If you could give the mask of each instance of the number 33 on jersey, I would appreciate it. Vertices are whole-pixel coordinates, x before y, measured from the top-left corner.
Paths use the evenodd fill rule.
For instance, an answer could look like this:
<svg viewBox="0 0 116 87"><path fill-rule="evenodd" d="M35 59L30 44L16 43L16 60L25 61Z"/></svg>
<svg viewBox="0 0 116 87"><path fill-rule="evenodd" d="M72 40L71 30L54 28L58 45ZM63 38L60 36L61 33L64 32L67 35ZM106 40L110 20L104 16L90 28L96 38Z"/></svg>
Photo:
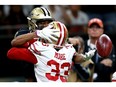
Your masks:
<svg viewBox="0 0 116 87"><path fill-rule="evenodd" d="M46 82L51 81L66 82L66 77L67 79L69 69L71 68L72 60L73 56L75 52L75 49L71 46L73 45L68 44L59 50L58 51L52 46L48 44L43 43L38 41L37 41L29 47L29 50L34 54L37 59L38 62L35 65L35 75L37 79L38 83L39 81Z"/></svg>

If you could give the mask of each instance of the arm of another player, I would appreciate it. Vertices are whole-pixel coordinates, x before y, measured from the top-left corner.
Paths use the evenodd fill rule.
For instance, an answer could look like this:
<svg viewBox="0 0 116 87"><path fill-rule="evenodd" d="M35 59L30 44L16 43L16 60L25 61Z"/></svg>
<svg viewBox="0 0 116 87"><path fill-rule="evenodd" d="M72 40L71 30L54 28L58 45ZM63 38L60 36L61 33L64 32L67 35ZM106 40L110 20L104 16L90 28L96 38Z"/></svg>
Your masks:
<svg viewBox="0 0 116 87"><path fill-rule="evenodd" d="M96 50L90 50L90 51L84 54L82 54L76 53L74 56L74 62L79 63L81 63L87 61L93 57Z"/></svg>
<svg viewBox="0 0 116 87"><path fill-rule="evenodd" d="M27 42L33 39L33 38L37 38L37 36L35 32L31 33L29 33L21 35L16 37L11 41L11 45L15 47L16 46L20 46L26 44L24 43L29 43Z"/></svg>
<svg viewBox="0 0 116 87"><path fill-rule="evenodd" d="M52 43L52 40L57 41L58 38L55 32L60 32L56 29L50 29L54 26L48 26L46 27L41 30L37 30L34 32L25 34L18 36L11 41L12 46L20 46L33 39L34 38L41 38L47 40L51 43Z"/></svg>
<svg viewBox="0 0 116 87"><path fill-rule="evenodd" d="M7 52L7 56L9 59L16 60L21 60L29 62L35 64L37 63L37 60L35 56L26 48L18 48L14 47L12 48Z"/></svg>

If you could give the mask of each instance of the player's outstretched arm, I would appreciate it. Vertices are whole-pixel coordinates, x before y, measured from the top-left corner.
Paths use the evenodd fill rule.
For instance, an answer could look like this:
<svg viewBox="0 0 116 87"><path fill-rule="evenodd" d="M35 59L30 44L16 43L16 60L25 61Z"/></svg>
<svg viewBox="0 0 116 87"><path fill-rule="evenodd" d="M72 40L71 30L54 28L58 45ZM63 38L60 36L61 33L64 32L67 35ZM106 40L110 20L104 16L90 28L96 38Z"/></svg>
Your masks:
<svg viewBox="0 0 116 87"><path fill-rule="evenodd" d="M84 54L79 54L77 53L74 58L74 61L77 63L81 63L86 61L92 58L93 57L96 50L90 50L90 51Z"/></svg>
<svg viewBox="0 0 116 87"><path fill-rule="evenodd" d="M33 33L29 33L21 35L16 37L11 41L11 45L15 47L23 45L34 38L38 38L37 37L35 33L34 31Z"/></svg>
<svg viewBox="0 0 116 87"><path fill-rule="evenodd" d="M11 45L15 47L16 46L20 46L26 43L34 38L43 38L41 39L48 40L51 44L53 40L56 41L57 41L58 38L55 32L59 32L59 31L55 29L51 29L52 27L53 26L48 26L46 27L41 30L37 30L34 32L25 34L18 36L11 41Z"/></svg>

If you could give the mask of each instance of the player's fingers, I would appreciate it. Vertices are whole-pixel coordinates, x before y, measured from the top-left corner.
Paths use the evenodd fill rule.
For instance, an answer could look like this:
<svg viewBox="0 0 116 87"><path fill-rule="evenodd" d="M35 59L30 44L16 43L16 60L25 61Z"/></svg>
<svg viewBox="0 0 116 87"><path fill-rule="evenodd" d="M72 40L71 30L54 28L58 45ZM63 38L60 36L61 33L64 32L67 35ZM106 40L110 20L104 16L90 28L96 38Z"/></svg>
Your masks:
<svg viewBox="0 0 116 87"><path fill-rule="evenodd" d="M50 39L54 41L57 41L59 39L57 37L51 36L50 35Z"/></svg>
<svg viewBox="0 0 116 87"><path fill-rule="evenodd" d="M51 36L55 38L58 38L58 35L54 33L52 33Z"/></svg>
<svg viewBox="0 0 116 87"><path fill-rule="evenodd" d="M48 42L52 43L52 40L48 37L46 37L46 40L48 40Z"/></svg>
<svg viewBox="0 0 116 87"><path fill-rule="evenodd" d="M58 32L60 31L56 29L52 29L50 30L54 33Z"/></svg>

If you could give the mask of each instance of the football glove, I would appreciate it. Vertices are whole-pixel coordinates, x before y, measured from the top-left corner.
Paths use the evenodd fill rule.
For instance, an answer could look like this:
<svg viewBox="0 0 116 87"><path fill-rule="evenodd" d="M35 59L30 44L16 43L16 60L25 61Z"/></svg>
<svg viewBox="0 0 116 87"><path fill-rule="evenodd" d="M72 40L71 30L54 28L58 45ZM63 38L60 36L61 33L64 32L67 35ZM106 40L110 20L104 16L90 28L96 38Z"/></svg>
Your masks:
<svg viewBox="0 0 116 87"><path fill-rule="evenodd" d="M48 26L44 28L41 30L36 30L36 35L41 38L45 40L48 40L48 42L52 43L52 41L57 41L58 39L57 34L56 36L56 32L60 32L56 29L55 28L54 30L52 25L48 25Z"/></svg>
<svg viewBox="0 0 116 87"><path fill-rule="evenodd" d="M94 49L95 50L90 50L90 51L85 53L85 55L83 55L85 61L91 59L94 55L96 50Z"/></svg>

